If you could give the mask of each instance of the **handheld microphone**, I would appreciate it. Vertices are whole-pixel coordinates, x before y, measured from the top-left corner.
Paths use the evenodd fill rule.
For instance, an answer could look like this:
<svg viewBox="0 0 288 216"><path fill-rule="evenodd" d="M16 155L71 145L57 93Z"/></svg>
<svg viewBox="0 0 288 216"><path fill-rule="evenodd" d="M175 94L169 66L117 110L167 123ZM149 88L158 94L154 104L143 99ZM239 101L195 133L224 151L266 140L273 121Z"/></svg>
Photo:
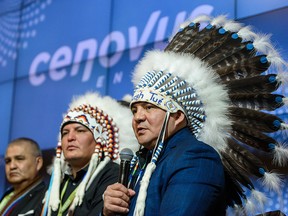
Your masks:
<svg viewBox="0 0 288 216"><path fill-rule="evenodd" d="M125 149L122 149L119 155L120 155L120 161L121 159L120 165L119 182L120 183L124 185L126 187L128 187L128 179L129 175L130 163L134 155L132 150L128 148L123 148Z"/></svg>

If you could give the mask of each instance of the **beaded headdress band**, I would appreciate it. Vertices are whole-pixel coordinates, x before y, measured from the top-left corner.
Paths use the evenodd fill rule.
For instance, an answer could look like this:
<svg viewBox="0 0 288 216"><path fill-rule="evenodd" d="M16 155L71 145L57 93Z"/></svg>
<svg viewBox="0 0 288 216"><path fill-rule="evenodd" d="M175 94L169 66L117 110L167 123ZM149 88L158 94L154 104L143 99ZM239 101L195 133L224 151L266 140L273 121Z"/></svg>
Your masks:
<svg viewBox="0 0 288 216"><path fill-rule="evenodd" d="M118 132L119 130L112 118L108 116L105 112L100 109L96 107L92 107L88 104L83 104L78 107L71 109L64 118L61 127L61 133L64 126L69 123L74 122L79 123L83 125L89 129L92 133L96 142L95 153L99 154L100 158L107 156L109 156L112 160L116 160L118 158L119 148L119 136Z"/></svg>

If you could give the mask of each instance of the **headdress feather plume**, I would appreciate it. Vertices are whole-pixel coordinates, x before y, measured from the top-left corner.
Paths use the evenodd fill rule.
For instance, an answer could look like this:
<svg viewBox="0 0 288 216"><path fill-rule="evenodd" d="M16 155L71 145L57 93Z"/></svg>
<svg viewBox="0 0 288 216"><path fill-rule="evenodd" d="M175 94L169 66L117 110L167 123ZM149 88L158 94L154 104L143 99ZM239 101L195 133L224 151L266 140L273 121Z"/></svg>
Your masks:
<svg viewBox="0 0 288 216"><path fill-rule="evenodd" d="M288 152L287 146L278 141L273 135L277 132L287 130L287 124L282 119L275 115L275 110L288 104L287 98L278 91L287 81L287 64L270 40L271 35L258 34L253 31L251 26L244 26L237 22L229 20L226 16L219 16L215 18L198 17L181 25L179 30L170 40L164 51L149 51L136 67L133 76L133 82L136 87L132 102L139 100L138 94L144 89L155 92L170 102L176 101L175 106L185 113L188 121L188 126L196 138L214 147L221 156L228 180L228 184L231 189L229 205L243 212L255 212L256 206L252 203L256 200L263 204L266 199L256 191L251 180L251 175L262 180L263 186L279 192L281 185L281 178L266 167L257 153L267 152L272 156L270 161L282 165L287 164ZM242 186L247 188L254 194L252 198L247 199ZM210 22L204 28L199 21ZM170 107L160 107L170 112Z"/></svg>

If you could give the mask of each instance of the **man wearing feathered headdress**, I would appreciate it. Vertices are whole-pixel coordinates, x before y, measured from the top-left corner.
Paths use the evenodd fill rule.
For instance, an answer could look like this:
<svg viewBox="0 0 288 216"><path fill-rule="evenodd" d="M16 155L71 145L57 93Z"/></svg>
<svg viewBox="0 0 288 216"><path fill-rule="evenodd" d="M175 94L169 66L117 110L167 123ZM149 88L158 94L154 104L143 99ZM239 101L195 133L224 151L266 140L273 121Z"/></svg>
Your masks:
<svg viewBox="0 0 288 216"><path fill-rule="evenodd" d="M227 206L234 208L236 215L252 215L263 210L266 198L264 194L256 189L250 179L253 175L262 180L264 186L279 193L281 180L278 175L269 171L261 160L251 152L262 150L273 154L271 161L283 166L287 163L288 151L286 147L268 135L276 131L287 130L287 124L270 112L288 103L283 95L273 93L287 78L287 74L264 73L272 64L278 69L286 65L266 38L260 37L249 29L222 16L213 19L203 16L197 18L192 22L186 23L172 39L164 51L149 51L137 66L133 75L135 87L133 98L130 105L133 115L132 125L137 138L142 147L131 166L130 183L127 188L120 184L114 184L108 187L104 194L104 202L103 215L125 214L138 216L147 215L226 215ZM205 28L199 28L202 21L210 22Z"/></svg>
<svg viewBox="0 0 288 216"><path fill-rule="evenodd" d="M118 159L119 150L125 147L131 147L134 151L139 148L130 125L131 112L128 107L123 106L115 100L108 96L102 97L97 93L89 92L84 95L74 98L67 113L64 117L60 129L60 139L58 144L49 188L46 197L46 201L43 208L42 215L72 215L76 216L91 215L98 215L101 211L103 207L103 203L102 196L107 186L118 181L119 170Z"/></svg>

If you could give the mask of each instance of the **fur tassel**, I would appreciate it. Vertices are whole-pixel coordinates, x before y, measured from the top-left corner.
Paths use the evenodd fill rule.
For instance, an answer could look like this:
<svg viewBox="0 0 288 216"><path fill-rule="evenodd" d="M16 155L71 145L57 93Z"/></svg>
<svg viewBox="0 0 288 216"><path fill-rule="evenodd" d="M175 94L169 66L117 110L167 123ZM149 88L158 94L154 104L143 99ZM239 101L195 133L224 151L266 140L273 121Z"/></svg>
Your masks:
<svg viewBox="0 0 288 216"><path fill-rule="evenodd" d="M147 194L147 190L151 176L154 171L156 168L156 164L152 162L150 162L147 166L146 170L143 177L141 181L141 185L139 190L139 194L137 199L135 208L133 216L143 216L144 214L145 206L145 202Z"/></svg>
<svg viewBox="0 0 288 216"><path fill-rule="evenodd" d="M109 157L105 157L104 160L99 163L95 169L95 170L90 178L88 183L86 184L85 191L79 192L79 195L76 194L75 198L72 203L68 210L68 215L73 215L76 207L77 206L81 205L82 203L85 192L86 191L88 190L92 183L95 178L99 173L111 160ZM93 163L94 159L92 159L90 163L90 164ZM78 192L79 188L78 190L77 188L77 194ZM83 195L83 196L81 195L82 193ZM86 176L88 173L87 171L87 173ZM82 189L83 191L83 188Z"/></svg>
<svg viewBox="0 0 288 216"><path fill-rule="evenodd" d="M50 207L53 211L57 211L58 208L60 203L60 193L59 195L61 180L61 159L59 158L55 158L54 163L54 167L53 171L54 173L54 177L55 178L51 179L53 183L52 185L50 198L49 201L49 209Z"/></svg>
<svg viewBox="0 0 288 216"><path fill-rule="evenodd" d="M96 169L93 173L88 183L87 182L86 191L87 191L91 185L93 181L98 174L111 160L109 157L105 157L103 161L100 162Z"/></svg>
<svg viewBox="0 0 288 216"><path fill-rule="evenodd" d="M95 153L94 153L91 158L89 165L88 170L84 178L81 182L77 189L74 200L73 201L73 205L71 206L78 206L82 204L84 195L85 193L88 181L89 181L92 174L95 170L98 165L99 161L99 155Z"/></svg>

